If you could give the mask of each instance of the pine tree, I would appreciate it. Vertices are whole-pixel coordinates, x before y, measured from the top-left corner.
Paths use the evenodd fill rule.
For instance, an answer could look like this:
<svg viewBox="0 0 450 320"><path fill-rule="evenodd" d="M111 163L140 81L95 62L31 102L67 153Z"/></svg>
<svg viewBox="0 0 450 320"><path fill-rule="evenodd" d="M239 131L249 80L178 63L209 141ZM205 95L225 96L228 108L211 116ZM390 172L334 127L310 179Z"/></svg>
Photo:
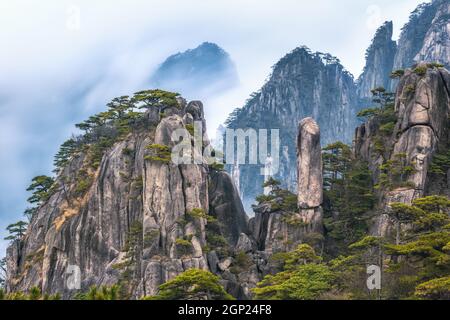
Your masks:
<svg viewBox="0 0 450 320"><path fill-rule="evenodd" d="M371 175L369 171L367 163L354 158L349 146L341 142L337 142L326 146L323 150L323 157L324 193L325 200L324 211L324 219L327 236L333 240L332 245L329 249L334 252L344 253L348 245L360 239L363 235L367 233L367 213L371 210L374 205L375 199L373 192Z"/></svg>
<svg viewBox="0 0 450 320"><path fill-rule="evenodd" d="M54 178L43 175L37 176L33 178L30 186L25 190L32 191L32 196L27 199L31 203L35 203L39 205L43 203L48 200L51 195L51 189L54 183Z"/></svg>
<svg viewBox="0 0 450 320"><path fill-rule="evenodd" d="M147 109L152 108L156 108L162 112L162 108L171 107L179 107L177 99L180 95L177 93L170 92L158 89L154 90L145 90L136 92L131 100L138 108L142 108Z"/></svg>
<svg viewBox="0 0 450 320"><path fill-rule="evenodd" d="M282 271L273 275L266 275L263 280L257 284L257 287L252 290L256 299L283 300L309 300L318 299L327 291L331 290L334 277L329 267L325 264L321 263L321 258L316 255L313 248L305 244L301 244L293 251L284 255L283 262L284 266Z"/></svg>
<svg viewBox="0 0 450 320"><path fill-rule="evenodd" d="M147 300L227 300L231 300L235 298L228 294L219 282L220 278L208 271L197 269L190 269L175 277L175 278L159 286L159 291L158 295L150 297L146 297Z"/></svg>
<svg viewBox="0 0 450 320"><path fill-rule="evenodd" d="M9 236L8 236L3 240L14 241L22 239L25 233L27 225L27 223L23 221L19 221L10 225L5 229L9 232Z"/></svg>

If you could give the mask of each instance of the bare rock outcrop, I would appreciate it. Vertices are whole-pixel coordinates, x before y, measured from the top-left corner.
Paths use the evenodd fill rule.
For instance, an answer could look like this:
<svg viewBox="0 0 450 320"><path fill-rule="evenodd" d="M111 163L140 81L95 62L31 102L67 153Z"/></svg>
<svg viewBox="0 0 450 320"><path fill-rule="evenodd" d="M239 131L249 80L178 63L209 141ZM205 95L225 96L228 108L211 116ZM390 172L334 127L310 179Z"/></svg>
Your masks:
<svg viewBox="0 0 450 320"><path fill-rule="evenodd" d="M449 83L450 75L447 70L425 63L421 63L413 70L406 70L404 76L400 79L395 98L395 115L397 119L391 135L383 140L384 148L380 150L379 140L380 134L379 129L382 124L377 118L371 119L356 130L354 146L356 156L368 162L373 175L374 183L380 183L380 174L384 173L389 185L384 187L381 182L379 194L381 205L385 210L389 210L389 203L396 202L411 204L414 199L425 196L430 188L431 179L430 168L434 155L448 149L449 133L450 97ZM390 223L387 215L382 215L378 220L373 230L374 233L385 234L389 231ZM383 173L379 167L388 164ZM393 174L395 170L401 172Z"/></svg>
<svg viewBox="0 0 450 320"><path fill-rule="evenodd" d="M268 255L280 252L293 250L298 244L307 241L309 237L322 232L322 226L323 212L322 208L323 198L322 153L320 142L320 128L312 118L306 118L299 122L297 145L298 160L297 164L298 180L297 195L291 194L298 199L296 210L284 208L283 197L275 192L271 200L263 202L254 207L255 217L250 220L250 229L258 249Z"/></svg>
<svg viewBox="0 0 450 320"><path fill-rule="evenodd" d="M301 219L307 224L309 229L316 231L321 229L322 216L323 214L321 206L323 202L323 188L322 165L322 151L320 141L320 129L316 122L311 118L306 118L299 122L299 131L297 140L298 174L298 205L300 212Z"/></svg>
<svg viewBox="0 0 450 320"><path fill-rule="evenodd" d="M398 44L398 48L394 62L394 69L398 69L410 67L414 64L422 61L431 62L438 62L443 64L448 68L450 65L450 38L448 37L450 25L449 12L450 14L450 3L446 0L433 0L433 1L419 5L417 9L411 14L409 23L403 29Z"/></svg>
<svg viewBox="0 0 450 320"><path fill-rule="evenodd" d="M75 155L57 177L55 192L38 210L31 222L24 238L13 243L8 250L7 260L8 268L7 291L25 291L36 285L48 294L59 293L65 298L69 298L93 285L113 285L125 281L130 291L130 298L156 294L159 285L169 280L187 269L194 268L216 271L209 266L208 252L204 250L208 243L206 232L208 221L203 215L212 213L227 226L222 232L232 246L237 243L241 234L247 232L247 218L234 185L228 174L211 169L206 162L199 164L177 164L170 160L170 152L177 142L172 140L172 134L175 130L184 129L195 121L201 121L203 126L202 134L207 140L202 102L186 103L178 98L178 106L164 107L164 113L155 113L153 108L142 116L143 126L120 138L104 151L99 162L93 165L91 161L92 155L87 147ZM81 288L71 287L67 280L80 275ZM240 288L240 284L230 282L229 287ZM194 150L191 156L202 151ZM187 145L194 145L192 140Z"/></svg>
<svg viewBox="0 0 450 320"><path fill-rule="evenodd" d="M248 218L241 203L237 189L228 173L220 171L211 170L209 177L209 214L218 219L222 232L231 245L235 246L242 235L248 234Z"/></svg>

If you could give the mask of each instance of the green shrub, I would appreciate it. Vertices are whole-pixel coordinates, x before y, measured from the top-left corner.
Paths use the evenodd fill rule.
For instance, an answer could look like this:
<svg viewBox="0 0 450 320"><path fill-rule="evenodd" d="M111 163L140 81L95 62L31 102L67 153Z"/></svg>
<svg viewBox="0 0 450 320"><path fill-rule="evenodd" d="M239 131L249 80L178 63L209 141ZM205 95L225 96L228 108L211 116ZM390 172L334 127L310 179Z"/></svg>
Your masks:
<svg viewBox="0 0 450 320"><path fill-rule="evenodd" d="M381 173L379 177L379 182L376 188L381 189L391 190L402 187L414 187L414 184L408 181L407 182L407 178L416 171L412 163L407 160L407 155L404 153L399 153L392 156L390 160L384 162L380 167Z"/></svg>
<svg viewBox="0 0 450 320"><path fill-rule="evenodd" d="M224 247L228 246L228 242L227 241L222 235L215 233L207 231L206 239L209 245L214 248L219 247Z"/></svg>
<svg viewBox="0 0 450 320"><path fill-rule="evenodd" d="M76 185L74 191L76 196L78 197L82 197L89 190L92 185L94 178L91 174L89 174L86 170L82 169L83 170L80 170L76 178Z"/></svg>
<svg viewBox="0 0 450 320"><path fill-rule="evenodd" d="M116 142L115 139L106 137L101 137L98 142L97 142L93 144L89 147L88 156L90 166L94 169L98 168L105 153L110 147L112 147L115 142Z"/></svg>
<svg viewBox="0 0 450 320"><path fill-rule="evenodd" d="M199 208L195 208L185 214L192 220L199 219L206 219L208 223L209 222L212 223L216 221L217 219L214 217L207 214L203 209Z"/></svg>
<svg viewBox="0 0 450 320"><path fill-rule="evenodd" d="M410 84L405 87L405 92L406 94L410 94L415 93L416 88L415 87L413 84Z"/></svg>
<svg viewBox="0 0 450 320"><path fill-rule="evenodd" d="M448 171L449 169L450 171L450 150L446 150L448 151L441 152L434 155L432 162L430 166L430 172L435 174L442 175L446 175Z"/></svg>
<svg viewBox="0 0 450 320"><path fill-rule="evenodd" d="M380 126L380 131L383 135L388 136L392 135L393 132L395 127L395 122L389 122Z"/></svg>
<svg viewBox="0 0 450 320"><path fill-rule="evenodd" d="M144 297L143 300L206 300L204 299L213 300L233 300L234 298L226 292L220 283L220 278L210 272L198 269L190 269L175 277L175 278L159 286L158 295L149 297Z"/></svg>
<svg viewBox="0 0 450 320"><path fill-rule="evenodd" d="M392 79L399 78L403 76L405 72L406 71L402 69L398 69L398 70L393 71L390 76Z"/></svg>
<svg viewBox="0 0 450 320"><path fill-rule="evenodd" d="M414 73L420 76L424 76L426 73L428 69L428 67L423 65L422 66L418 66L415 68L413 70Z"/></svg>
<svg viewBox="0 0 450 320"><path fill-rule="evenodd" d="M192 245L191 241L183 238L177 238L175 242L177 249L178 250L179 250L182 255L186 255L192 252Z"/></svg>
<svg viewBox="0 0 450 320"><path fill-rule="evenodd" d="M80 293L75 296L75 300L121 300L120 292L120 288L121 289L119 285L114 285L110 287L104 286L100 287L93 286L85 293Z"/></svg>
<svg viewBox="0 0 450 320"><path fill-rule="evenodd" d="M231 273L238 274L245 271L251 266L252 262L249 256L243 251L240 251L235 255L233 264L231 268L230 269Z"/></svg>
<svg viewBox="0 0 450 320"><path fill-rule="evenodd" d="M125 148L122 150L122 154L125 156L130 156L130 157L134 155L134 150L129 148Z"/></svg>
<svg viewBox="0 0 450 320"><path fill-rule="evenodd" d="M185 126L187 131L189 132L191 136L194 136L194 125L190 124L188 124Z"/></svg>
<svg viewBox="0 0 450 320"><path fill-rule="evenodd" d="M431 62L433 63L428 63L427 66L429 68L442 68L446 67L442 64L435 62Z"/></svg>
<svg viewBox="0 0 450 320"><path fill-rule="evenodd" d="M144 247L147 247L151 245L154 241L156 239L160 236L160 234L159 230L154 229L154 230L149 231L144 234L144 238L143 241Z"/></svg>
<svg viewBox="0 0 450 320"><path fill-rule="evenodd" d="M151 153L143 158L146 160L161 162L166 163L170 163L171 159L171 151L169 147L164 145L154 144L149 145L145 148Z"/></svg>
<svg viewBox="0 0 450 320"><path fill-rule="evenodd" d="M296 227L301 227L306 226L306 223L299 217L294 214L289 214L282 217L282 221L286 223L291 226Z"/></svg>
<svg viewBox="0 0 450 320"><path fill-rule="evenodd" d="M224 171L224 164L216 162L213 162L215 163L209 165L209 168L216 171Z"/></svg>

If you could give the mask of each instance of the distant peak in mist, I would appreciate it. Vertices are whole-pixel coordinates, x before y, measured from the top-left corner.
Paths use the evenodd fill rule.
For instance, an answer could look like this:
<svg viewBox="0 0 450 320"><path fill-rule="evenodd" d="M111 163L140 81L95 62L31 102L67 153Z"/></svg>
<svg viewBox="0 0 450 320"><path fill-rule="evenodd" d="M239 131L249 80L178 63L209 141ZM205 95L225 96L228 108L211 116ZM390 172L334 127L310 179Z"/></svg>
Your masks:
<svg viewBox="0 0 450 320"><path fill-rule="evenodd" d="M236 86L239 82L238 74L235 65L230 56L227 52L215 43L208 42L204 42L195 48L180 52L170 56L160 65L151 78L151 86L178 92L190 98L204 98L219 91L223 92Z"/></svg>

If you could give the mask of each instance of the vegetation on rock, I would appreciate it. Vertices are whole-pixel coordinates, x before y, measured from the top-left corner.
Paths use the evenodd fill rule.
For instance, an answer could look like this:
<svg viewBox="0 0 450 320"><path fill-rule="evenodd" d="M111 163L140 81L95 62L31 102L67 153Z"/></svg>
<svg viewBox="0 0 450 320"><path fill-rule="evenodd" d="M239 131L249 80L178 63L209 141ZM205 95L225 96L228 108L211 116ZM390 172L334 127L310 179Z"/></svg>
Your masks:
<svg viewBox="0 0 450 320"><path fill-rule="evenodd" d="M198 269L190 269L175 277L175 278L159 286L159 291L156 296L146 297L143 299L148 300L233 300L232 296L228 294L219 282L220 278L217 276L207 271Z"/></svg>

